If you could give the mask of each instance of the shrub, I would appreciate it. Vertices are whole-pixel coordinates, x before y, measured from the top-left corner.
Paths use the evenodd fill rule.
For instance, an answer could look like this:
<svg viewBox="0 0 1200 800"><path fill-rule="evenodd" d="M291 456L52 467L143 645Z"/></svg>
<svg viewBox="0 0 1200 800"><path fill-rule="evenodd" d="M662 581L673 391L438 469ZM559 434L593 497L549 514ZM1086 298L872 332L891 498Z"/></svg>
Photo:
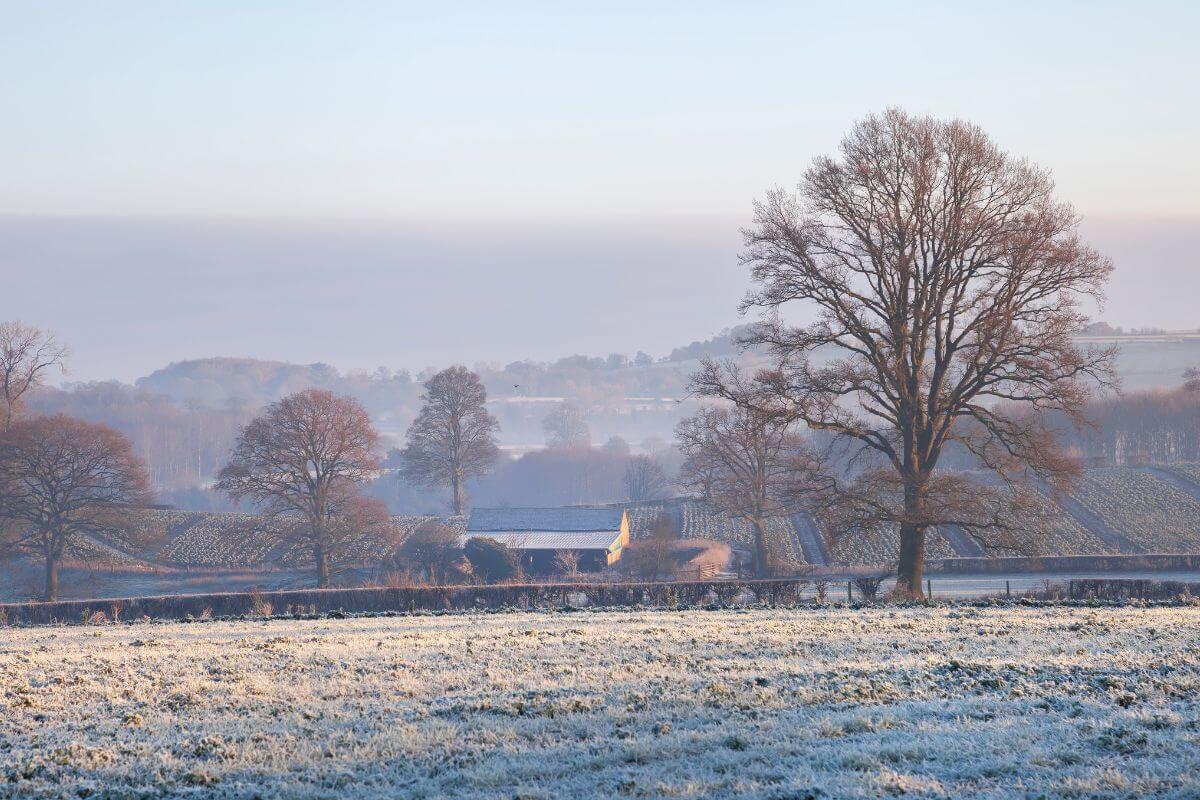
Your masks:
<svg viewBox="0 0 1200 800"><path fill-rule="evenodd" d="M869 575L855 578L853 581L854 586L858 589L862 597L868 602L873 602L877 599L880 588L887 575Z"/></svg>
<svg viewBox="0 0 1200 800"><path fill-rule="evenodd" d="M829 584L829 581L825 579L817 579L814 584L815 597L817 604L824 605L826 602Z"/></svg>
<svg viewBox="0 0 1200 800"><path fill-rule="evenodd" d="M400 548L398 562L412 573L417 574L434 583L444 585L450 575L456 571L452 568L462 555L459 530L455 527L446 524L434 523L417 528L409 535Z"/></svg>
<svg viewBox="0 0 1200 800"><path fill-rule="evenodd" d="M260 591L254 589L249 592L252 613L256 616L269 617L273 611L273 604L265 599Z"/></svg>
<svg viewBox="0 0 1200 800"><path fill-rule="evenodd" d="M487 582L500 582L514 580L519 572L518 556L516 552L493 538L487 537L477 537L468 540L463 549L474 573Z"/></svg>

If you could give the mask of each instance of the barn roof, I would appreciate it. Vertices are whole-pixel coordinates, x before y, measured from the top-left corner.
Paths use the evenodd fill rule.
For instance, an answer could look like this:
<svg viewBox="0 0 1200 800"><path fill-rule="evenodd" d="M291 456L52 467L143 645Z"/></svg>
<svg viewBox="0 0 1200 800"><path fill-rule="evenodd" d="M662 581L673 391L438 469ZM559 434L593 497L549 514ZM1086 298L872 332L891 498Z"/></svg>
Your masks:
<svg viewBox="0 0 1200 800"><path fill-rule="evenodd" d="M492 531L469 531L463 534L463 542L470 538L481 537L493 538L507 547L519 550L608 550L614 543L619 535L617 531L604 530L600 531L542 531L520 532Z"/></svg>
<svg viewBox="0 0 1200 800"><path fill-rule="evenodd" d="M480 508L472 510L467 528L468 532L599 532L614 533L620 530L623 509L619 507L576 506L549 508Z"/></svg>

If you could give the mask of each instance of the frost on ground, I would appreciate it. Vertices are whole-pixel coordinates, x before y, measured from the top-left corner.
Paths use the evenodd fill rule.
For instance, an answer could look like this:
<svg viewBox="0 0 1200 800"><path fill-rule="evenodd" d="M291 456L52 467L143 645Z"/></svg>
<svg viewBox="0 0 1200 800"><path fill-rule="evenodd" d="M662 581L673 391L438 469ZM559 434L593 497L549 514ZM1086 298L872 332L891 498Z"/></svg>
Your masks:
<svg viewBox="0 0 1200 800"><path fill-rule="evenodd" d="M0 629L0 797L197 797L262 798L743 796L769 798L913 796L1060 797L1200 796L1200 608L945 608L550 613L23 629Z"/></svg>

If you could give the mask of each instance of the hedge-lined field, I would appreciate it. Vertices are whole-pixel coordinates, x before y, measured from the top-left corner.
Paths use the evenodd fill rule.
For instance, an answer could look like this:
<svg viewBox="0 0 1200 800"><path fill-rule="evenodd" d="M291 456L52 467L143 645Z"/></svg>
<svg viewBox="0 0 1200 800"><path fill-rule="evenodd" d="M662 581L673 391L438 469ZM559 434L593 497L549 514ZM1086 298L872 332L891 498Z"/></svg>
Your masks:
<svg viewBox="0 0 1200 800"><path fill-rule="evenodd" d="M1157 476L1136 469L1105 468L1088 471L1073 496L1145 552L1190 553L1200 552L1200 501L1186 492Z"/></svg>
<svg viewBox="0 0 1200 800"><path fill-rule="evenodd" d="M899 555L900 538L898 526L879 524L872 531L850 536L834 536L828 523L819 513L815 518L825 540L826 547L834 564L850 566L889 566L895 564ZM933 529L926 534L926 546L927 556L932 559L952 558L959 555L940 531Z"/></svg>
<svg viewBox="0 0 1200 800"><path fill-rule="evenodd" d="M1195 485L1200 489L1200 464L1177 464L1169 467L1169 469Z"/></svg>
<svg viewBox="0 0 1200 800"><path fill-rule="evenodd" d="M1041 553L1053 555L1092 555L1108 553L1113 551L1106 541L1084 526L1072 516L1061 508L1052 498L1040 495L1035 495L1030 498L1036 506L1035 518L1030 522L1040 530Z"/></svg>
<svg viewBox="0 0 1200 800"><path fill-rule="evenodd" d="M258 515L239 513L214 513L208 514L170 541L160 553L161 560L168 565L199 567L260 568L287 528L278 520Z"/></svg>
<svg viewBox="0 0 1200 800"><path fill-rule="evenodd" d="M136 513L133 531L163 530L162 544L153 557L158 563L173 567L229 569L254 569L266 567L302 568L311 565L311 555L293 534L299 520L233 512L212 513L147 510ZM461 530L466 526L466 517L439 517L427 515L392 516L385 530L365 531L340 543L333 555L334 566L376 565L394 555L395 549L418 527L435 523L446 524ZM109 534L114 545L118 545L121 535Z"/></svg>
<svg viewBox="0 0 1200 800"><path fill-rule="evenodd" d="M643 504L632 505L626 508L627 515L630 527L630 535L633 540L650 536L654 533L654 528L661 516L671 514L666 503L641 503Z"/></svg>
<svg viewBox="0 0 1200 800"><path fill-rule="evenodd" d="M682 509L682 537L686 539L706 539L725 542L753 552L754 538L752 525L744 519L732 517L704 503L696 501L686 501ZM777 569L785 570L805 564L803 552L789 516L768 519L766 526L767 542Z"/></svg>
<svg viewBox="0 0 1200 800"><path fill-rule="evenodd" d="M1 630L0 797L524 798L711 797L787 798L842 797L1112 798L1200 796L1200 661L1196 656L1200 608L949 607L504 614L305 621L227 622Z"/></svg>

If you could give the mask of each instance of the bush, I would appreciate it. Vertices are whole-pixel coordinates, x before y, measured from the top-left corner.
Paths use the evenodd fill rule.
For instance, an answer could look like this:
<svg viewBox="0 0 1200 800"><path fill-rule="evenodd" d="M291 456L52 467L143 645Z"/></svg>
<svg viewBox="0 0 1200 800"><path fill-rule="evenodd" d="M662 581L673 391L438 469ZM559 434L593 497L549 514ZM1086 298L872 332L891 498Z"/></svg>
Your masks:
<svg viewBox="0 0 1200 800"><path fill-rule="evenodd" d="M398 562L413 574L440 585L446 584L451 574L458 572L453 568L462 555L459 530L455 527L438 523L434 523L416 529L404 542L400 549Z"/></svg>
<svg viewBox="0 0 1200 800"><path fill-rule="evenodd" d="M875 602L878 596L882 583L887 579L888 575L868 575L858 577L853 579L853 584L859 591L864 600L868 602Z"/></svg>
<svg viewBox="0 0 1200 800"><path fill-rule="evenodd" d="M498 541L488 537L476 537L468 540L464 547L465 554L470 563L475 574L480 576L484 581L492 583L514 580L518 576L519 570L518 554Z"/></svg>

